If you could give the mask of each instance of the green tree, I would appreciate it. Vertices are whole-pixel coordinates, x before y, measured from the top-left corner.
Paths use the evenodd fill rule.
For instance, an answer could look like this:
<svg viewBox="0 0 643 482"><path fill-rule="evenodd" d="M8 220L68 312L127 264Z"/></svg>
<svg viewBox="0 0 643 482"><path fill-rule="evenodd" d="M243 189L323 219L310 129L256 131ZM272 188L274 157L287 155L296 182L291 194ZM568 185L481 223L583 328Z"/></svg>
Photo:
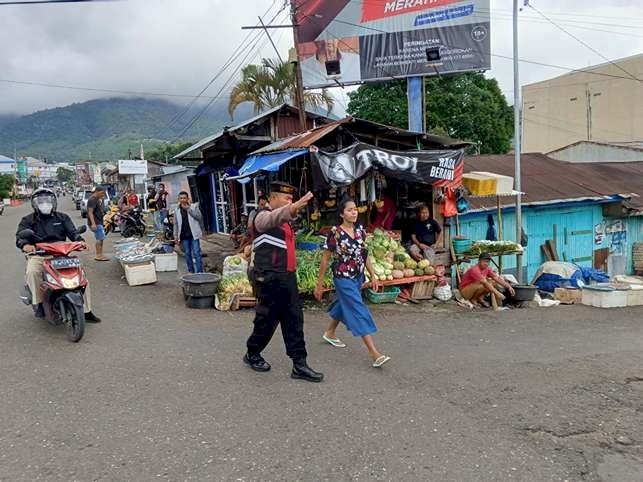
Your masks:
<svg viewBox="0 0 643 482"><path fill-rule="evenodd" d="M0 199L5 199L9 197L12 193L15 185L16 180L13 175L5 174L0 174Z"/></svg>
<svg viewBox="0 0 643 482"><path fill-rule="evenodd" d="M263 59L261 65L248 65L242 69L242 78L232 89L229 100L228 110L231 117L238 106L245 102L252 103L257 114L264 110L276 107L288 102L293 102L296 97L296 71L294 66L291 62L268 59ZM315 109L325 108L329 113L334 105L334 98L324 89L319 92L308 91L304 93L304 100L307 107Z"/></svg>
<svg viewBox="0 0 643 482"><path fill-rule="evenodd" d="M67 183L70 182L75 179L75 175L74 171L64 167L58 167L56 175L59 182L63 183Z"/></svg>
<svg viewBox="0 0 643 482"><path fill-rule="evenodd" d="M185 143L167 144L163 145L145 153L146 160L151 160L161 162L171 161L173 157L192 145L192 142L183 142Z"/></svg>
<svg viewBox="0 0 643 482"><path fill-rule="evenodd" d="M507 153L510 149L513 136L513 111L508 105L495 79L490 79L479 73L470 73L450 76L427 78L426 85L428 127L430 133L445 134L455 138L480 144L480 153ZM406 80L397 80L375 84L366 84L349 94L348 112L353 116L404 128L408 127L407 114Z"/></svg>

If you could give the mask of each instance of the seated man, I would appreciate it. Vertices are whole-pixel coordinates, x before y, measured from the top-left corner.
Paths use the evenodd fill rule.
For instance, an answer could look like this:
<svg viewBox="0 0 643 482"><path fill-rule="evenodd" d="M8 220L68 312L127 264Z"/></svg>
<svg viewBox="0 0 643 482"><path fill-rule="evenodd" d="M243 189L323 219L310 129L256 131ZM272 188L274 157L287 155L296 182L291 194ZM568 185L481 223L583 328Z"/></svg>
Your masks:
<svg viewBox="0 0 643 482"><path fill-rule="evenodd" d="M435 248L438 242L442 229L438 223L431 217L429 207L423 204L416 208L417 219L413 226L411 233L411 242L409 248L409 252L416 262L425 258L432 262L435 252Z"/></svg>
<svg viewBox="0 0 643 482"><path fill-rule="evenodd" d="M484 299L487 294L492 295L492 301L495 306L500 305L506 297L497 289L496 284L505 287L513 296L515 292L512 286L505 280L494 272L490 267L491 255L487 253L480 254L478 264L472 267L466 271L460 284L460 292L463 297L471 302L476 306L483 306L488 308L489 304Z"/></svg>

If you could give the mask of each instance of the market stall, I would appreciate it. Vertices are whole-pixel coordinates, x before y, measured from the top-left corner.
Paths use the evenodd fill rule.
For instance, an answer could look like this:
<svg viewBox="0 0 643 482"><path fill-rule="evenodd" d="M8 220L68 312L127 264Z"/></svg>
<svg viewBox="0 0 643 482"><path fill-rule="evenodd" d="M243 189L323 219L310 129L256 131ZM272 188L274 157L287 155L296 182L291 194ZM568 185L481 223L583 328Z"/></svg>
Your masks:
<svg viewBox="0 0 643 482"><path fill-rule="evenodd" d="M417 205L428 205L441 222L456 212L455 202L463 171L463 150L434 144L432 149L423 149L421 142L408 143L411 133L388 132L388 136L374 138L375 145L364 141L352 133L337 129L337 125L329 125L266 148L250 156L239 170L239 174L227 180L265 191L269 182L276 180L286 181L298 187L301 192L312 190L316 197L299 222L298 246L305 249L298 253L298 276L301 293L311 294L314 289L319 268L321 238L338 222L338 203L346 193L356 200L360 215L359 222L370 232L369 243L379 276L385 286L404 286L403 294L412 299L428 299L436 283L445 283L445 265L451 261L447 248L436 255L437 260L421 262L421 266L411 258L405 247L409 239L409 228L413 221ZM381 213L389 208L393 215L388 219ZM332 280L329 276L326 283L328 289L332 288Z"/></svg>
<svg viewBox="0 0 643 482"><path fill-rule="evenodd" d="M494 225L490 227L492 234L487 236L494 239L472 240L461 234L458 223L456 221L456 235L450 239L450 249L453 263L456 268L456 276L459 285L461 276L460 265L476 260L482 252L492 255L492 261L498 269L499 274L503 274L503 257L521 255L524 251L522 245L513 241L504 240L502 199L509 197L515 198L519 193L513 190L514 178L487 172L473 172L463 174L463 186L466 190L466 194L469 199L487 199L496 204L498 227L496 234Z"/></svg>

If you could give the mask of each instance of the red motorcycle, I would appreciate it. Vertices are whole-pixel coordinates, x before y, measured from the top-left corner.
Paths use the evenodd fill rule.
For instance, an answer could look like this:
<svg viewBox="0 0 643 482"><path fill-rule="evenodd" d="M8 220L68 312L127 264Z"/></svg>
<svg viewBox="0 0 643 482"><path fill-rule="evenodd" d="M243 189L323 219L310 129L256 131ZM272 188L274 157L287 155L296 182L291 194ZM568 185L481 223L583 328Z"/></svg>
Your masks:
<svg viewBox="0 0 643 482"><path fill-rule="evenodd" d="M65 325L67 329L67 336L70 341L77 342L83 337L85 328L84 297L84 292L88 283L79 258L70 254L87 249L86 243L80 241L74 242L35 243L36 250L26 256L46 256L43 268L43 280L40 286L40 297L44 311L45 319L53 325ZM32 294L27 286L25 286L25 295L20 298L26 305L32 305ZM32 230L25 230L18 233L22 239L31 240L36 236ZM79 232L85 231L81 228Z"/></svg>

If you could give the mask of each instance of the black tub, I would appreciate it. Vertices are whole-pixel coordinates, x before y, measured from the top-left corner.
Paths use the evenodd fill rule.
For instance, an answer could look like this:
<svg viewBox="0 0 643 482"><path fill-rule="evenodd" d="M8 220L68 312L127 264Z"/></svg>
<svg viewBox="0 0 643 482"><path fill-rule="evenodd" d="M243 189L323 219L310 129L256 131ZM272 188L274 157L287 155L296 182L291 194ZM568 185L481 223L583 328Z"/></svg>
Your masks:
<svg viewBox="0 0 643 482"><path fill-rule="evenodd" d="M522 302L533 301L535 297L537 291L537 287L532 285L512 285L513 288L516 294L512 298L513 300Z"/></svg>
<svg viewBox="0 0 643 482"><path fill-rule="evenodd" d="M217 274L209 273L192 274L184 275L181 279L183 287L183 292L187 307L197 309L205 309L214 307L214 298L217 291L221 276Z"/></svg>

